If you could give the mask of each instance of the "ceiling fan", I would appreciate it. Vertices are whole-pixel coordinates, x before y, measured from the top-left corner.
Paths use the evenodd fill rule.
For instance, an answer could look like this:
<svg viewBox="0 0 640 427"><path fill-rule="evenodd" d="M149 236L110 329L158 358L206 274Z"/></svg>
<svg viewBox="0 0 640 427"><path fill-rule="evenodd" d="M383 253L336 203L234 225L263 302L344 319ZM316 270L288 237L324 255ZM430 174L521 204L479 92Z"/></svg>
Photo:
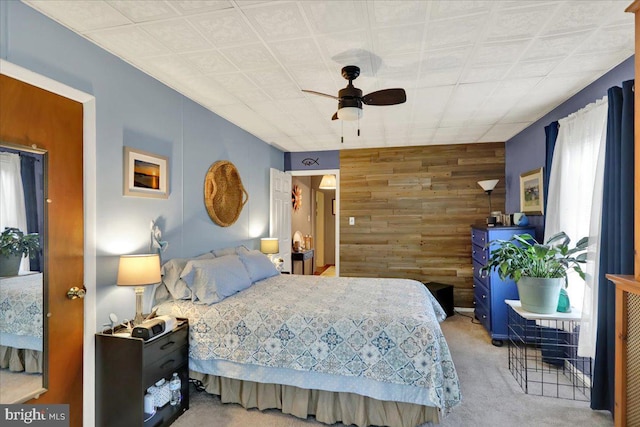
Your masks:
<svg viewBox="0 0 640 427"><path fill-rule="evenodd" d="M406 95L405 90L400 88L386 89L376 91L363 95L361 90L353 86L352 82L360 75L360 69L358 66L350 65L342 68L341 73L344 78L349 81L348 85L339 91L338 96L331 95L310 90L303 89L302 91L308 93L322 96L338 100L338 111L332 116L332 120L340 119L347 121L352 121L360 119L363 113L362 104L379 106L400 104L406 102Z"/></svg>

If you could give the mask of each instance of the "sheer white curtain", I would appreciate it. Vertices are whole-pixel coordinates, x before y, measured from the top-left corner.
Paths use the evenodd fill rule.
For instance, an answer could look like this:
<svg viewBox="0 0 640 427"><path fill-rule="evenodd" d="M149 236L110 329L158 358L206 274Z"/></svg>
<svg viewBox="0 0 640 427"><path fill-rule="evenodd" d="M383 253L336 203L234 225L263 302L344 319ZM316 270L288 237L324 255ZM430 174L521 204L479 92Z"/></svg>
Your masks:
<svg viewBox="0 0 640 427"><path fill-rule="evenodd" d="M597 309L597 291L594 280L598 277L599 241L601 225L605 150L606 146L607 111L607 97L600 100L559 121L559 132L554 152L549 183L547 210L545 220L545 241L551 236L561 231L566 232L575 244L583 236L589 236L588 260L585 267L586 281L582 281L576 273L570 274L568 292L572 305L583 312L579 338L578 355L586 357L595 357L595 349Z"/></svg>
<svg viewBox="0 0 640 427"><path fill-rule="evenodd" d="M27 229L26 211L20 165L20 156L14 153L0 152L0 232L7 227L14 227L20 229L26 233ZM29 271L29 263L28 258L24 257L21 263L20 271Z"/></svg>

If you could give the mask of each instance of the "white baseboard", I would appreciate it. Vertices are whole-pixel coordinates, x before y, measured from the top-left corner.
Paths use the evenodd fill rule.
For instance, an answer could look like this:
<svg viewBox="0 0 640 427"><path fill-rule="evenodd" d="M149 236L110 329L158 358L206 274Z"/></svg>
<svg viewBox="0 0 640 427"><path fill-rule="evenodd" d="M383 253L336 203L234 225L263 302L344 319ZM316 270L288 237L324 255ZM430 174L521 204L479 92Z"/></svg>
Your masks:
<svg viewBox="0 0 640 427"><path fill-rule="evenodd" d="M474 308L464 307L454 307L454 310L458 312L465 313L472 313L474 312Z"/></svg>

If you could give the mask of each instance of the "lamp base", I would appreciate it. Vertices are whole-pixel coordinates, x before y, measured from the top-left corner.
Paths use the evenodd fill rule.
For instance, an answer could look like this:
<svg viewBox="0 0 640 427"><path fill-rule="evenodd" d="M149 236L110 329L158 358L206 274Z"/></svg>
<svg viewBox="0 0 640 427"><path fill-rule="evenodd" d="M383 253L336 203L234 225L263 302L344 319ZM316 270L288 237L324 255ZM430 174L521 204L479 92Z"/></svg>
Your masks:
<svg viewBox="0 0 640 427"><path fill-rule="evenodd" d="M136 313L133 322L134 327L143 323L144 319L142 312L143 299L144 291L144 287L135 287L136 303Z"/></svg>

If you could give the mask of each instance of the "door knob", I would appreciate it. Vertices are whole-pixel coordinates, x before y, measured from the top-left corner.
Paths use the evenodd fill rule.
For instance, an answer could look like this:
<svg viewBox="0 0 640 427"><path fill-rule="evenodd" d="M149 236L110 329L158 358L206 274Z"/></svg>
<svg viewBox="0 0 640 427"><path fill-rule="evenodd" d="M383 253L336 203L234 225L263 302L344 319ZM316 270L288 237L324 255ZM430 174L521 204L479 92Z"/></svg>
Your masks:
<svg viewBox="0 0 640 427"><path fill-rule="evenodd" d="M85 297L86 291L84 287L84 285L82 288L74 287L70 288L67 292L67 297L72 300L75 299L79 298L81 299Z"/></svg>

